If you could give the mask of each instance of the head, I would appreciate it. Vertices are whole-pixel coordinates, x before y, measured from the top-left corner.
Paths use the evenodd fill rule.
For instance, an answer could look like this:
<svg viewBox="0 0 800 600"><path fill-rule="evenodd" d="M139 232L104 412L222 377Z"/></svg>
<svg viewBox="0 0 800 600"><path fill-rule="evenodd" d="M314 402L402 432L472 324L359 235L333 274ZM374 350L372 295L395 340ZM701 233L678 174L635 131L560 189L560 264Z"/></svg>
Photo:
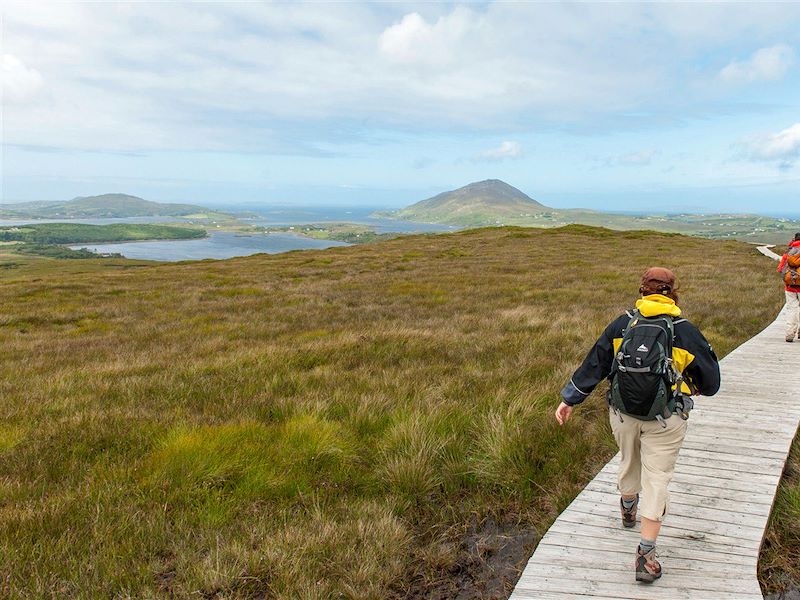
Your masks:
<svg viewBox="0 0 800 600"><path fill-rule="evenodd" d="M674 300L677 304L678 300L676 279L674 274L671 270L660 267L651 267L646 270L642 277L639 291L641 295L661 294Z"/></svg>
<svg viewBox="0 0 800 600"><path fill-rule="evenodd" d="M800 241L800 232L796 232L794 236L794 241Z"/></svg>

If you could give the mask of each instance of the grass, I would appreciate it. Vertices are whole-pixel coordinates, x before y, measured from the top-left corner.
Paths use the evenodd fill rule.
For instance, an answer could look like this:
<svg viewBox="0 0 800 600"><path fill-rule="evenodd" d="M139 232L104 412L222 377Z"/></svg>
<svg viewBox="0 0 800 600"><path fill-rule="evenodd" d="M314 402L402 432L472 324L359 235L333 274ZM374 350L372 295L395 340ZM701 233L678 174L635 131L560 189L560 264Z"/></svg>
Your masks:
<svg viewBox="0 0 800 600"><path fill-rule="evenodd" d="M640 273L653 263L674 267L683 286L682 306L722 356L772 321L784 300L771 263L746 244L640 232L615 233L585 226L548 230L500 228L446 235L406 237L378 244L213 261L156 265L119 259L63 261L0 255L0 393L0 595L11 597L190 597L362 598L453 597L463 589L510 589L514 572L497 580L496 561L520 563L536 538L614 452L601 393L590 398L563 429L551 417L561 387L605 325L635 300ZM510 558L500 551L508 540L526 540Z"/></svg>
<svg viewBox="0 0 800 600"><path fill-rule="evenodd" d="M779 593L787 589L800 590L800 438L796 438L791 450L789 459L786 464L783 477L765 537L759 564L759 578L765 593Z"/></svg>

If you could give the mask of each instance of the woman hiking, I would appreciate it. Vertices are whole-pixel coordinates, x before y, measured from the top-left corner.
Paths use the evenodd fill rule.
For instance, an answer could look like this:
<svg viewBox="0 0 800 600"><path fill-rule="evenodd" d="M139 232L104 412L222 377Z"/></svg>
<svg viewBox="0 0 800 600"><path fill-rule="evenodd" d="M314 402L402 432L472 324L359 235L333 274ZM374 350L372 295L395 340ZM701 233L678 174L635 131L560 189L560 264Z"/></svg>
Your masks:
<svg viewBox="0 0 800 600"><path fill-rule="evenodd" d="M561 391L562 401L554 413L561 426L569 419L574 407L584 401L603 379L608 378L610 383L607 396L612 431L622 456L618 476L622 524L626 528L635 527L637 512L641 515L641 538L635 554L635 579L649 584L662 576L662 568L656 557L656 540L669 505L668 485L672 477L677 456L686 432L688 413L692 405L689 395L698 394L710 396L718 391L720 383L718 360L711 346L695 326L680 316L675 275L667 268L653 267L646 270L642 278L635 310L626 312L608 325L570 380Z"/></svg>
<svg viewBox="0 0 800 600"><path fill-rule="evenodd" d="M797 232L785 253L782 257L778 266L778 270L783 276L785 287L785 298L787 313L787 325L785 335L785 342L793 342L796 337L800 338L800 272L800 232Z"/></svg>

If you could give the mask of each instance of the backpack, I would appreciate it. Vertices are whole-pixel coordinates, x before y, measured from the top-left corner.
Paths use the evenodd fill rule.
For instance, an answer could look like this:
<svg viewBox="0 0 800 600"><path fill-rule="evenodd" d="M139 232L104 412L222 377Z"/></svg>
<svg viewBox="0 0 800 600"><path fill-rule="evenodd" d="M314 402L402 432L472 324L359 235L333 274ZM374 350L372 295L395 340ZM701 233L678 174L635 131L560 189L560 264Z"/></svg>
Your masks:
<svg viewBox="0 0 800 600"><path fill-rule="evenodd" d="M680 379L672 364L672 352L674 340L674 324L671 316L644 317L638 311L634 311L628 324L624 331L621 343L613 361L610 379L609 402L612 407L621 412L643 420L663 420L671 415L675 407L675 400L672 387Z"/></svg>
<svg viewBox="0 0 800 600"><path fill-rule="evenodd" d="M797 270L800 269L800 247L791 247L787 254L787 260L784 266L783 277L785 285L795 287L800 287L800 275Z"/></svg>

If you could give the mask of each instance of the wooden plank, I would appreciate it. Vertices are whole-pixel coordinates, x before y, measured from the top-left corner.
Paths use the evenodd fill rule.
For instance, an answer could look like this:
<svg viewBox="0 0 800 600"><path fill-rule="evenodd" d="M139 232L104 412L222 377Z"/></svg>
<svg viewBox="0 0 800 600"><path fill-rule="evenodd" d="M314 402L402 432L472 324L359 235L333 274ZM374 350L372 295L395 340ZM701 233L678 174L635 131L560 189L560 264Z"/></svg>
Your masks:
<svg viewBox="0 0 800 600"><path fill-rule="evenodd" d="M759 483L733 479L724 479L702 475L697 475L676 470L672 480L676 491L680 490L682 485L693 487L695 486L705 488L719 488L731 491L737 491L772 497L776 485ZM616 484L617 479L615 475L603 473L598 475L598 479L609 481Z"/></svg>
<svg viewBox="0 0 800 600"><path fill-rule="evenodd" d="M636 542L632 545L628 544L627 548L600 549L588 547L580 547L581 560L589 564L595 564L599 568L609 569L619 572L618 565L623 564L629 567L634 558L633 548ZM753 564L744 566L728 562L713 553L705 553L711 560L703 560L702 572L709 576L733 576L738 577L756 568ZM557 567L567 560L574 559L576 552L574 547L550 545L545 545L537 550L537 565L544 564ZM669 565L670 572L688 572L697 573L698 569L697 561L701 559L694 556L686 558L675 555L663 554L662 556Z"/></svg>
<svg viewBox="0 0 800 600"><path fill-rule="evenodd" d="M607 552L620 552L632 555L638 543L638 533L630 531L621 531L619 535L606 535L591 528L577 534L551 530L540 543L533 557L538 556L539 549L565 548L570 552L574 553L583 549ZM726 564L734 565L742 569L756 569L757 561L752 555L734 554L723 552L724 548L711 545L705 542L701 542L695 545L675 544L666 544L658 548L659 556L669 559L676 558L688 561L694 560L703 562L718 563L722 561Z"/></svg>
<svg viewBox="0 0 800 600"><path fill-rule="evenodd" d="M727 539L722 536L710 535L683 531L665 527L659 537L662 545L668 545L672 548L700 548L708 551L719 552L726 555L735 555L752 560L755 556L750 546L745 546L746 540L736 539ZM599 537L606 536L612 539L635 546L638 541L635 533L631 531L623 531L621 527L612 529L607 524L580 522L572 522L560 518L551 527L552 531L563 534L587 537ZM565 512L568 518L572 516L569 512Z"/></svg>
<svg viewBox="0 0 800 600"><path fill-rule="evenodd" d="M731 524L754 528L760 532L760 528L752 523L758 523L759 519L753 517L752 512L745 511L740 508L735 511L712 508L681 502L684 498L680 497L670 503L668 523L673 526L672 516L684 518L688 518L726 525ZM582 494L570 505L570 509L580 513L589 514L603 514L615 519L620 519L618 495L606 502L598 502L595 495L591 494Z"/></svg>
<svg viewBox="0 0 800 600"><path fill-rule="evenodd" d="M686 456L691 456L706 460L709 467L713 469L717 464L738 464L750 466L757 466L770 471L775 468L782 469L786 458L779 455L771 455L767 457L755 454L743 453L735 454L718 452L714 452L704 449L682 447L679 454L678 463L679 467Z"/></svg>
<svg viewBox="0 0 800 600"><path fill-rule="evenodd" d="M717 497L704 499L703 504L682 495L675 494L671 496L670 514L696 514L698 518L717 520L724 522L735 522L745 524L751 520L753 512L762 516L769 514L768 506L730 501ZM619 495L615 493L593 491L586 489L576 498L575 502L587 502L594 503L596 507L606 507L605 510L610 514L619 515Z"/></svg>
<svg viewBox="0 0 800 600"><path fill-rule="evenodd" d="M772 496L762 495L756 495L743 491L731 490L717 486L709 486L691 485L674 481L669 485L670 497L684 495L696 502L701 503L703 498L722 498L733 501L764 505L769 508L772 502ZM603 481L599 479L595 479L587 485L587 489L602 491L612 489L616 490L616 481Z"/></svg>
<svg viewBox="0 0 800 600"><path fill-rule="evenodd" d="M535 592L557 592L567 595L562 597L572 598L577 591L590 596L597 595L614 597L620 600L630 599L639 600L647 599L664 600L746 600L753 599L764 600L759 590L750 590L745 588L746 584L743 580L741 589L735 592L719 591L707 588L691 589L674 586L657 585L645 586L632 580L612 582L598 582L590 580L578 580L567 578L558 578L550 576L540 576L532 580L525 578L518 581L517 588L522 591ZM535 595L531 597L537 598L541 595Z"/></svg>
<svg viewBox="0 0 800 600"><path fill-rule="evenodd" d="M728 543L737 545L744 549L753 545L747 542L755 542L756 550L761 542L761 530L756 527L722 523L716 523L687 518L673 515L669 520L669 530L665 527L662 533L666 535L687 536L704 539L710 542ZM572 510L566 511L560 523L580 526L593 525L608 529L619 528L621 525L619 517L593 513L579 512L572 506Z"/></svg>
<svg viewBox="0 0 800 600"><path fill-rule="evenodd" d="M729 454L737 455L743 453L760 456L770 459L780 459L781 456L787 453L779 448L754 448L747 444L737 445L730 443L722 443L718 441L713 443L705 439L698 439L687 436L683 444L684 448L704 450L710 453Z"/></svg>
<svg viewBox="0 0 800 600"><path fill-rule="evenodd" d="M584 560L564 563L558 567L558 575L553 574L553 563L537 563L535 567L525 580L520 581L524 587L526 581L533 579L564 579L574 581L589 580L595 584L630 585L641 587L635 583L632 557L628 556L620 560L613 556L616 569L600 569L592 567L592 563ZM678 571L670 569L669 574L672 581L670 587L677 587L692 590L707 590L713 592L740 593L742 589L749 587L746 577L729 575L721 577L707 577L697 571ZM665 566L664 575L668 574Z"/></svg>
<svg viewBox="0 0 800 600"><path fill-rule="evenodd" d="M750 475L761 475L765 478L779 478L781 475L776 475L773 469L780 469L783 465L783 461L776 459L774 460L775 464L768 464L762 459L754 463L740 462L733 460L733 457L725 457L724 460L718 457L714 458L713 464L711 465L706 453L700 453L681 450L676 468L683 469L689 467L706 469L708 471L717 473L717 476L724 477L724 472L730 471L736 473L740 473L745 476Z"/></svg>

